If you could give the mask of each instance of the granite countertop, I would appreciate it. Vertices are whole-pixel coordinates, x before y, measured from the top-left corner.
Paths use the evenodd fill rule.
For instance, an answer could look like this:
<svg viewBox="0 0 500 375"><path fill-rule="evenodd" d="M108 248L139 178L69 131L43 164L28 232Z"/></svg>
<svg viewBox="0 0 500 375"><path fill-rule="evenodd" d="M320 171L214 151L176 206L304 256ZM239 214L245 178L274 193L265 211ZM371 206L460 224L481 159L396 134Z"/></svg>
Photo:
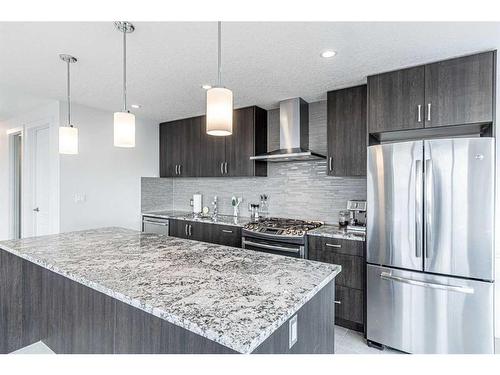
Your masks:
<svg viewBox="0 0 500 375"><path fill-rule="evenodd" d="M340 266L234 248L120 228L103 228L83 231L0 242L0 248L117 299L228 347L240 353L250 353L337 275L342 270Z"/></svg>
<svg viewBox="0 0 500 375"><path fill-rule="evenodd" d="M213 220L211 215L205 216L196 216L191 212L168 210L164 211L155 211L143 212L142 215L169 219L169 218L182 220L193 221L216 224L237 226L242 227L251 221L251 219L246 217L236 217L229 215L223 215L221 214L217 215L217 220Z"/></svg>
<svg viewBox="0 0 500 375"><path fill-rule="evenodd" d="M321 227L308 231L308 235L317 236L350 240L365 241L366 236L364 233L360 233L349 231L345 228L340 227L337 225L324 224Z"/></svg>

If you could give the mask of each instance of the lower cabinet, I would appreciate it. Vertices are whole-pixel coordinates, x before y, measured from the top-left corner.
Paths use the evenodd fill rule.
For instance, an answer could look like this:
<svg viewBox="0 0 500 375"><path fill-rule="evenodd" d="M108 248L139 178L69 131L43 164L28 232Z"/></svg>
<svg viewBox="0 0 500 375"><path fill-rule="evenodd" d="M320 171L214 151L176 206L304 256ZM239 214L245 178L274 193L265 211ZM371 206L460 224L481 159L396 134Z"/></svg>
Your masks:
<svg viewBox="0 0 500 375"><path fill-rule="evenodd" d="M346 240L316 236L308 236L308 247L309 259L312 260L341 265L342 269L341 273L336 277L335 296L335 324L358 331L364 331L365 301L365 281L366 277L365 264L365 241Z"/></svg>
<svg viewBox="0 0 500 375"><path fill-rule="evenodd" d="M173 219L169 219L169 235L175 237L190 239L205 242L241 248L241 228L235 226L201 222Z"/></svg>

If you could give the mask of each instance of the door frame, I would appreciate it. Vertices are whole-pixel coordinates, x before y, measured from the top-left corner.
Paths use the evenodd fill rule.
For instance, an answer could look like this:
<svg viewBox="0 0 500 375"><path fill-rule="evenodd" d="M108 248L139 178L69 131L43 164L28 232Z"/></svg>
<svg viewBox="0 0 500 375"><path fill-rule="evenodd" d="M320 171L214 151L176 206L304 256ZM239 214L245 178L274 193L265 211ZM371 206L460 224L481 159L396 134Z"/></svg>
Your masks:
<svg viewBox="0 0 500 375"><path fill-rule="evenodd" d="M19 214L21 218L23 217L22 198L24 151L24 127L19 127L7 130L8 144L8 191L9 202L8 207L8 232L9 238L13 239L17 238L16 231L17 233L16 216ZM21 137L20 152L21 156L20 165L21 169L19 186L20 200L19 209L14 202L16 198L16 191L18 188L15 180L16 178L16 150L14 142L14 138L19 136ZM19 226L19 234L22 235L22 224L20 221Z"/></svg>

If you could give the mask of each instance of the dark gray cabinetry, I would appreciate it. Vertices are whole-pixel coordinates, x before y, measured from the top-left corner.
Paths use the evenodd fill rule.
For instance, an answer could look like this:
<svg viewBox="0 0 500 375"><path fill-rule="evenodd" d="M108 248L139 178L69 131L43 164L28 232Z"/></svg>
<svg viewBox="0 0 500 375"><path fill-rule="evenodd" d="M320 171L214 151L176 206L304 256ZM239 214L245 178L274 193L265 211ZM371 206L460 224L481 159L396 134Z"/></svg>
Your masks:
<svg viewBox="0 0 500 375"><path fill-rule="evenodd" d="M201 117L191 118L160 124L160 177L191 177L198 176L199 172L198 156L200 149L200 133Z"/></svg>
<svg viewBox="0 0 500 375"><path fill-rule="evenodd" d="M175 219L169 219L169 232L170 236L217 244L241 248L241 228L236 226L207 223Z"/></svg>
<svg viewBox="0 0 500 375"><path fill-rule="evenodd" d="M434 63L425 66L425 104L426 108L425 127L431 127L478 123L488 123L493 121L494 59L493 51L480 54Z"/></svg>
<svg viewBox="0 0 500 375"><path fill-rule="evenodd" d="M406 69L376 75L368 77L368 132L373 133L437 127L476 124L487 124L493 122L494 90L496 52L491 51L474 55L461 57Z"/></svg>
<svg viewBox="0 0 500 375"><path fill-rule="evenodd" d="M329 175L336 176L366 176L366 111L367 89L366 85L354 87L328 92L327 99L327 144L328 148L327 163L327 171Z"/></svg>
<svg viewBox="0 0 500 375"><path fill-rule="evenodd" d="M336 294L335 320L336 324L352 329L360 331L364 331L365 291L365 242L361 241L347 240L316 236L308 236L308 245L309 259L329 263L342 265L342 270L336 279L335 296Z"/></svg>
<svg viewBox="0 0 500 375"><path fill-rule="evenodd" d="M394 130L415 129L424 128L424 86L425 68L422 66L413 68L400 70L376 75L368 77L368 129L370 133L374 133Z"/></svg>
<svg viewBox="0 0 500 375"><path fill-rule="evenodd" d="M180 177L263 176L267 176L267 162L250 160L250 156L266 152L267 146L267 111L255 106L235 110L233 120L233 134L225 137L219 137L206 134L205 116L201 116L173 121L160 124L160 177Z"/></svg>

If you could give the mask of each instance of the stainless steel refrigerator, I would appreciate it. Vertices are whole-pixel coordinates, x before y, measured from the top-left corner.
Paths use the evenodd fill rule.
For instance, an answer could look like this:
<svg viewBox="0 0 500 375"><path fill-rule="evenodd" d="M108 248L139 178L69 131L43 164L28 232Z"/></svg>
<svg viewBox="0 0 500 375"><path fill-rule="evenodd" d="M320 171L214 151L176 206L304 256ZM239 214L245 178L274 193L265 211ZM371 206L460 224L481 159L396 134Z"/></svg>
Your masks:
<svg viewBox="0 0 500 375"><path fill-rule="evenodd" d="M377 145L368 147L367 202L367 339L408 353L494 353L494 139L476 138L440 139Z"/></svg>

